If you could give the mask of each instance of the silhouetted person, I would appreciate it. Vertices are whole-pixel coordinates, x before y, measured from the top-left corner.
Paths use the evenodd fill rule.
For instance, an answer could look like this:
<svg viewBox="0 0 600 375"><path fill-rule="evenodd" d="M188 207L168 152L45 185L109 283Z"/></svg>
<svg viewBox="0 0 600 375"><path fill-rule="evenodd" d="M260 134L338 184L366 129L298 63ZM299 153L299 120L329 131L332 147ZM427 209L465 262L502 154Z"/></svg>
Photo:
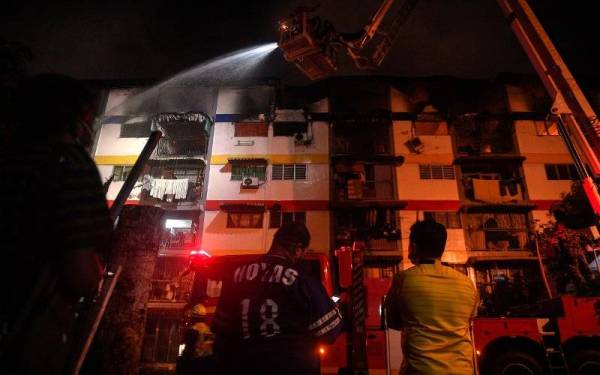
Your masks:
<svg viewBox="0 0 600 375"><path fill-rule="evenodd" d="M92 142L93 97L78 81L65 76L49 74L31 77L23 81L17 89L11 108L11 114L0 149L0 199L3 216L2 239L3 270L0 274L0 348L1 368L11 374L58 374L62 372L72 344L79 298L93 295L97 291L102 272L101 257L109 251L112 234L112 226L98 170L85 149Z"/></svg>
<svg viewBox="0 0 600 375"><path fill-rule="evenodd" d="M298 268L297 262L308 247L311 237L304 224L293 222L282 226L276 231L269 253L258 260L238 267L223 282L223 288L212 327L216 336L214 349L217 362L217 374L270 374L307 375L319 373L317 340L331 343L340 332L342 327L341 315L329 297L320 281Z"/></svg>
<svg viewBox="0 0 600 375"><path fill-rule="evenodd" d="M415 266L396 275L386 297L387 321L389 327L402 331L404 360L400 374L474 374L473 347L470 338L470 323L476 312L478 297L472 281L462 273L441 264L441 257L444 251L447 237L446 230L444 226L430 219L416 222L411 228L409 250L409 257Z"/></svg>

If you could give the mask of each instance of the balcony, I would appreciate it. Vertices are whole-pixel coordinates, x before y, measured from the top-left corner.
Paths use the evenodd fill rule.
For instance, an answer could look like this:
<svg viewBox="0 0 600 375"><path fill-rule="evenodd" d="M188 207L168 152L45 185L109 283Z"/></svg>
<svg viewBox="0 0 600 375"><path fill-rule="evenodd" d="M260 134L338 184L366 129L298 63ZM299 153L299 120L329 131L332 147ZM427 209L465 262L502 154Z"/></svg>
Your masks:
<svg viewBox="0 0 600 375"><path fill-rule="evenodd" d="M344 164L340 163L335 165L334 182L334 191L333 204L342 206L346 205L369 206L385 205L384 203L393 203L395 197L392 165L370 164L364 163Z"/></svg>
<svg viewBox="0 0 600 375"><path fill-rule="evenodd" d="M188 263L187 257L174 257L160 256L157 260L151 282L151 288L149 300L155 308L159 304L163 306L171 306L180 305L187 302L191 292L193 281L193 273L190 273L180 278L180 275L187 269Z"/></svg>
<svg viewBox="0 0 600 375"><path fill-rule="evenodd" d="M484 176L481 175L473 177L469 176L464 176L462 185L465 198L471 201L486 204L495 204L518 203L525 200L525 196L523 192L523 185L520 179L515 178L511 179L489 179Z"/></svg>
<svg viewBox="0 0 600 375"><path fill-rule="evenodd" d="M151 290L149 298L149 302L162 302L175 303L188 302L193 282L191 277L183 278L180 283L176 283L174 279L151 279Z"/></svg>
<svg viewBox="0 0 600 375"><path fill-rule="evenodd" d="M494 257L510 259L511 257L517 258L530 257L532 253L529 242L530 235L528 229L526 214L516 213L486 213L484 214L466 214L463 218L464 222L463 225L466 231L466 239L469 246L469 255L472 257Z"/></svg>
<svg viewBox="0 0 600 375"><path fill-rule="evenodd" d="M516 149L513 137L513 125L510 119L481 114L459 116L452 124L456 149L456 154L460 157L469 157L488 156L508 154L516 154Z"/></svg>

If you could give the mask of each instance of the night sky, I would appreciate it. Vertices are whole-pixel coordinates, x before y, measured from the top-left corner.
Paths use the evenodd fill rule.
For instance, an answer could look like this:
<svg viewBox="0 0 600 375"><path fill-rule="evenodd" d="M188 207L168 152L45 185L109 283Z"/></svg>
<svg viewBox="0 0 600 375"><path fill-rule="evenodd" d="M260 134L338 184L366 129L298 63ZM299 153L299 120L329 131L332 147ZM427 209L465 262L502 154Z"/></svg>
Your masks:
<svg viewBox="0 0 600 375"><path fill-rule="evenodd" d="M20 41L33 51L32 71L65 73L82 79L163 79L219 55L260 44L277 41L277 20L291 13L297 5L315 4L315 0L258 0L245 2L221 0L213 1L163 1L153 0L124 2L120 1L5 1L0 12L0 35L9 41ZM414 11L378 74L413 76L448 75L473 78L492 78L501 72L532 72L529 63L503 17L495 0L421 0ZM531 0L531 4L576 77L600 77L600 72L596 67L599 55L596 13L591 10L592 1L578 0L571 1ZM334 23L338 31L356 31L368 20L380 0L322 0L318 14ZM276 51L270 59L269 75L299 77L295 68L283 63L280 52ZM343 64L340 74L357 74L350 66Z"/></svg>

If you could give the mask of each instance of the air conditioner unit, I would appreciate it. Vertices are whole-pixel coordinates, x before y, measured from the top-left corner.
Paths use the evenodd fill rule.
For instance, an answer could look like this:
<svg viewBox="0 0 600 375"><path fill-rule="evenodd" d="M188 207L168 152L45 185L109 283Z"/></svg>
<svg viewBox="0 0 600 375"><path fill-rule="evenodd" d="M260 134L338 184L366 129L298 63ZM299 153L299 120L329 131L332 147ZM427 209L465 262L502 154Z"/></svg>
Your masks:
<svg viewBox="0 0 600 375"><path fill-rule="evenodd" d="M250 176L244 176L242 179L241 188L258 188L259 186L259 181L258 177Z"/></svg>
<svg viewBox="0 0 600 375"><path fill-rule="evenodd" d="M303 133L298 133L294 134L294 141L296 145L305 145L310 144L311 141L307 133L301 132Z"/></svg>
<svg viewBox="0 0 600 375"><path fill-rule="evenodd" d="M417 153L418 154L422 153L424 149L424 145L419 137L412 137L412 138L408 140L405 144L409 150L413 153Z"/></svg>

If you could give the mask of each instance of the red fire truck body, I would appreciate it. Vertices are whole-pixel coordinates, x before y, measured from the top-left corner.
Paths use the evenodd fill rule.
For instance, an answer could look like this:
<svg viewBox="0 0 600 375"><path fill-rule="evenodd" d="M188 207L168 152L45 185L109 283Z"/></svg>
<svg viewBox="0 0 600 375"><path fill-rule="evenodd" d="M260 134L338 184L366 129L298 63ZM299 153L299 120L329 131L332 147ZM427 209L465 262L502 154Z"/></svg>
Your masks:
<svg viewBox="0 0 600 375"><path fill-rule="evenodd" d="M511 373L511 369L524 369L532 374L557 373L568 365L572 374L600 373L596 372L600 367L600 297L583 297L563 296L510 317L479 317L474 320L472 329L478 368L481 374ZM339 300L345 320L346 328L333 344L319 346L322 374L337 374L346 370L371 374L396 373L402 361L401 342L401 332L386 329L383 323L382 301L391 284L391 278L373 278L366 276L360 278L365 298L365 318L357 327L356 320L357 300L352 301L352 278L356 283L356 264L351 264L338 257L337 289L334 287L333 272L328 257L321 253L310 253L305 256L306 269L321 280L329 295ZM190 305L201 303L207 307L210 322L220 294L220 279L237 265L256 259L257 255L241 255L216 257L197 268ZM333 294L336 289L340 291L339 297ZM353 253L363 252L354 249Z"/></svg>

